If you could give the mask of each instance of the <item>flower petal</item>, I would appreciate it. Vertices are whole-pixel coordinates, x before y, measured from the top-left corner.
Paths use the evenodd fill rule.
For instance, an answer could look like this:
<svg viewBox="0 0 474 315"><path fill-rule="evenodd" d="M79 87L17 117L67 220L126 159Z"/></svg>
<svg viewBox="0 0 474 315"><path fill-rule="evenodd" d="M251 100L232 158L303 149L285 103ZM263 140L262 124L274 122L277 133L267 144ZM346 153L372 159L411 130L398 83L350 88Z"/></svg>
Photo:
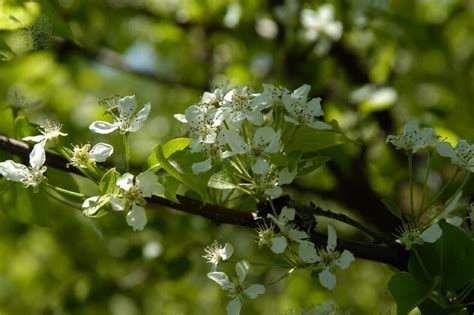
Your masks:
<svg viewBox="0 0 474 315"><path fill-rule="evenodd" d="M125 210L126 206L126 202L124 199L120 198L119 199L116 195L112 195L109 201L113 209L117 211L121 211Z"/></svg>
<svg viewBox="0 0 474 315"><path fill-rule="evenodd" d="M278 218L279 218L279 222L280 221L284 224L294 220L295 216L295 209L287 206L285 206L281 211L281 212Z"/></svg>
<svg viewBox="0 0 474 315"><path fill-rule="evenodd" d="M100 134L108 134L113 132L119 128L117 125L113 124L103 121L94 121L89 127L89 129L93 132Z"/></svg>
<svg viewBox="0 0 474 315"><path fill-rule="evenodd" d="M152 104L148 103L143 106L145 107L141 109L134 118L130 125L130 127L126 130L130 132L135 132L139 130L143 125L144 122L148 117L151 110L151 105Z"/></svg>
<svg viewBox="0 0 474 315"><path fill-rule="evenodd" d="M164 189L162 185L158 183L158 177L152 172L148 171L138 175L136 178L136 182L141 191L141 195L144 197L151 197L152 195L156 195L160 194L164 192Z"/></svg>
<svg viewBox="0 0 474 315"><path fill-rule="evenodd" d="M122 98L118 101L118 110L121 118L130 119L135 112L137 107L136 100L134 95L130 96L126 96Z"/></svg>
<svg viewBox="0 0 474 315"><path fill-rule="evenodd" d="M263 294L265 291L265 286L264 286L260 284L252 284L252 285L245 289L244 288L244 293L251 299L255 299L258 295Z"/></svg>
<svg viewBox="0 0 474 315"><path fill-rule="evenodd" d="M226 243L222 251L221 256L224 261L229 259L232 255L234 251L232 244L228 243Z"/></svg>
<svg viewBox="0 0 474 315"><path fill-rule="evenodd" d="M355 258L351 252L347 250L344 250L336 261L336 265L343 269L343 270L349 267L349 266Z"/></svg>
<svg viewBox="0 0 474 315"><path fill-rule="evenodd" d="M132 174L128 173L124 173L122 176L117 179L116 183L118 187L128 192L133 185L133 180L134 176Z"/></svg>
<svg viewBox="0 0 474 315"><path fill-rule="evenodd" d="M197 175L201 173L206 172L210 170L212 166L212 160L210 156L209 158L201 162L193 163L192 165L192 169L193 173Z"/></svg>
<svg viewBox="0 0 474 315"><path fill-rule="evenodd" d="M325 268L320 274L319 272L319 280L321 284L322 285L326 288L330 290L331 290L335 287L336 283L336 276L330 272L329 268Z"/></svg>
<svg viewBox="0 0 474 315"><path fill-rule="evenodd" d="M231 300L228 304L226 308L227 315L239 315L241 310L241 303L239 298L237 296L235 299Z"/></svg>
<svg viewBox="0 0 474 315"><path fill-rule="evenodd" d="M270 164L265 160L261 158L258 158L255 163L255 164L251 166L251 170L256 174L265 174L268 170L270 166Z"/></svg>
<svg viewBox="0 0 474 315"><path fill-rule="evenodd" d="M207 276L208 278L214 281L221 286L222 289L227 290L231 288L232 286L232 284L229 279L227 275L223 272L211 272L207 274Z"/></svg>
<svg viewBox="0 0 474 315"><path fill-rule="evenodd" d="M453 148L450 143L446 142L440 142L436 144L436 150L440 155L444 157L448 157L453 159L457 159L457 156Z"/></svg>
<svg viewBox="0 0 474 315"><path fill-rule="evenodd" d="M34 145L33 149L30 154L29 158L30 164L32 168L38 170L42 167L45 162L46 158L45 153L45 145L46 141L42 141Z"/></svg>
<svg viewBox="0 0 474 315"><path fill-rule="evenodd" d="M420 239L428 243L433 243L437 241L441 236L443 231L442 230L437 223L436 223L432 225L420 234Z"/></svg>
<svg viewBox="0 0 474 315"><path fill-rule="evenodd" d="M7 160L5 161L0 163L0 174L5 178L10 181L20 182L21 181L29 176L29 171L27 167L25 165L13 162L12 160Z"/></svg>
<svg viewBox="0 0 474 315"><path fill-rule="evenodd" d="M335 249L337 244L337 235L335 229L330 225L327 226L328 230L328 237L326 249L328 253L330 253L334 252Z"/></svg>
<svg viewBox="0 0 474 315"><path fill-rule="evenodd" d="M287 246L287 241L285 237L283 236L276 236L271 239L271 246L270 248L273 253L278 254L282 254L285 250Z"/></svg>
<svg viewBox="0 0 474 315"><path fill-rule="evenodd" d="M114 150L113 146L109 144L100 142L101 143L98 143L90 150L89 155L91 158L98 162L103 162L109 157L113 154L113 150Z"/></svg>
<svg viewBox="0 0 474 315"><path fill-rule="evenodd" d="M238 262L235 266L236 273L238 277L239 282L242 283L245 279L249 269L250 269L250 264L245 260L241 260L243 261Z"/></svg>
<svg viewBox="0 0 474 315"><path fill-rule="evenodd" d="M30 136L22 138L23 141L42 142L40 141L46 140L46 137L43 135L38 135L36 136Z"/></svg>
<svg viewBox="0 0 474 315"><path fill-rule="evenodd" d="M303 261L307 263L313 264L313 263L321 261L321 258L317 253L315 246L315 244L309 241L300 241L300 243L298 251L298 255L302 261Z"/></svg>
<svg viewBox="0 0 474 315"><path fill-rule="evenodd" d="M143 230L147 222L147 220L146 213L144 208L140 206L134 205L131 211L130 210L126 216L126 221L128 225L132 227L134 231L139 231Z"/></svg>

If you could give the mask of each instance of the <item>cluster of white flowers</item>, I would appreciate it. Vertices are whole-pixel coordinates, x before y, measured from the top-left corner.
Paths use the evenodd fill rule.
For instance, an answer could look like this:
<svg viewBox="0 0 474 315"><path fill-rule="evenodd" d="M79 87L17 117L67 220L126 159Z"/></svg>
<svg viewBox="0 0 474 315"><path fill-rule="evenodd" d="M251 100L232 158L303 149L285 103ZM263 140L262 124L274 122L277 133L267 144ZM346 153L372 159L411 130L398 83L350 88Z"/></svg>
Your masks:
<svg viewBox="0 0 474 315"><path fill-rule="evenodd" d="M227 243L223 246L220 246L216 241L213 244L205 249L205 255L203 256L208 262L212 264L211 272L207 274L208 278L216 282L231 299L227 306L226 310L228 315L239 315L241 310L241 299L254 299L265 292L265 286L261 284L248 284L245 280L251 265L245 260L239 261L235 266L236 276L229 277L225 272L216 271L219 262L227 260L233 255L233 248L231 244Z"/></svg>
<svg viewBox="0 0 474 315"><path fill-rule="evenodd" d="M270 214L267 216L274 222L270 227L266 226L262 227L257 230L260 246L265 245L269 247L274 254L283 254L292 243L298 246L298 257L305 266L305 268L318 271L320 284L329 289L333 289L336 284L336 277L333 273L335 266L345 270L355 258L350 251L345 250L341 253L335 250L337 243L337 237L336 232L332 226L328 225L328 238L326 248L316 248L315 244L308 240L309 237L307 233L298 229L292 222L295 218L295 208L284 207L278 217ZM274 226L278 227L279 233L274 232Z"/></svg>
<svg viewBox="0 0 474 315"><path fill-rule="evenodd" d="M426 147L431 146L436 146L439 137L435 133L434 129L430 128L424 128L420 130L418 121L414 120L411 120L404 125L403 129L402 134L396 136L394 135L389 135L386 140L387 144L389 142L397 148L395 149L403 149L408 152L415 153L419 150Z"/></svg>
<svg viewBox="0 0 474 315"><path fill-rule="evenodd" d="M263 93L254 93L249 87L230 88L226 85L218 88L211 92L205 92L198 104L193 105L186 109L184 114L176 114L175 118L181 122L187 124L193 140L189 148L193 152L207 152L208 159L193 164L192 169L195 174L206 172L229 160L229 166L239 174L239 181L238 185L259 199L274 198L280 196L282 192L281 185L291 183L296 175L296 170L290 170L287 165L277 165L271 162L272 155L283 153L285 146L284 141L291 141L288 137L283 140L283 135L288 136L289 130L305 125L312 128L323 130L331 129L330 125L321 120L323 113L320 103L321 98L307 99L311 87L306 84L292 92L286 89L268 84L263 84Z"/></svg>

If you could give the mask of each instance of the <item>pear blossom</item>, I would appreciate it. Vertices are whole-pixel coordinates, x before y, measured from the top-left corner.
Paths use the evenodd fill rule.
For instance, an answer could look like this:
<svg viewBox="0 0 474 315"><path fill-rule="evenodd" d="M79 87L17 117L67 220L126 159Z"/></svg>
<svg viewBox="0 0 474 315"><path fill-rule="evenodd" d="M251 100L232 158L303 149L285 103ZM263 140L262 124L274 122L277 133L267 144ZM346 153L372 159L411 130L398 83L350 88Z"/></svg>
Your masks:
<svg viewBox="0 0 474 315"><path fill-rule="evenodd" d="M67 133L65 133L61 132L62 125L58 123L49 121L50 120L47 120L37 128L40 131L41 135L25 137L21 139L25 141L30 141L38 143L41 142L45 142L45 143L49 141L56 142L60 135L61 136L67 136Z"/></svg>
<svg viewBox="0 0 474 315"><path fill-rule="evenodd" d="M469 144L466 140L458 140L457 145L453 148L450 143L446 142L440 142L436 144L436 150L441 156L450 158L452 163L471 172L474 172L474 145Z"/></svg>
<svg viewBox="0 0 474 315"><path fill-rule="evenodd" d="M317 119L318 118L324 115L320 103L322 98L314 98L309 101L307 101L309 90L310 92L311 87L305 84L290 94L288 93L283 94L282 99L284 106L288 113L289 114L284 116L285 120L293 124L298 125L304 124L312 128L324 130L328 130L332 128L331 125Z"/></svg>
<svg viewBox="0 0 474 315"><path fill-rule="evenodd" d="M101 208L109 202L110 196L111 195L104 195L102 196L94 196L90 197L85 200L84 201L82 205L83 213L84 215L89 217L93 217L98 213Z"/></svg>
<svg viewBox="0 0 474 315"><path fill-rule="evenodd" d="M440 238L442 234L442 230L437 223L435 223L428 227L424 227L420 225L412 224L405 224L398 228L396 236L398 242L405 246L405 250L411 250L414 245L421 245L426 242L427 243L434 243Z"/></svg>
<svg viewBox="0 0 474 315"><path fill-rule="evenodd" d="M342 34L343 26L341 22L335 20L334 11L334 7L330 4L326 4L319 7L318 10L303 9L301 13L301 22L305 30L305 36L306 40L311 41L316 40L323 36L335 41L339 40Z"/></svg>
<svg viewBox="0 0 474 315"><path fill-rule="evenodd" d="M271 214L268 214L268 218L270 218L276 225L279 229L279 234L273 235L270 241L270 248L273 253L278 254L282 254L288 246L288 239L298 242L309 237L306 232L298 230L295 225L291 223L295 217L295 209L284 206L278 216L278 218Z"/></svg>
<svg viewBox="0 0 474 315"><path fill-rule="evenodd" d="M109 144L100 142L95 145L91 148L91 144L86 144L82 146L75 145L73 149L73 154L70 160L71 161L70 165L81 168L87 168L88 164L94 165L98 162L103 162L109 157L113 154L113 146Z"/></svg>
<svg viewBox="0 0 474 315"><path fill-rule="evenodd" d="M242 87L240 88L232 89L225 95L224 100L222 107L224 109L225 115L229 118L230 122L238 125L244 120L246 119L255 125L259 126L263 124L263 117L262 110L267 107L265 103L255 102L253 96L247 87Z"/></svg>
<svg viewBox="0 0 474 315"><path fill-rule="evenodd" d="M264 91L256 96L254 100L255 103L262 103L268 106L268 105L272 105L272 103L276 103L281 102L282 98L283 95L289 93L289 92L286 88L282 87L277 87L271 84L267 84L263 83L263 87Z"/></svg>
<svg viewBox="0 0 474 315"><path fill-rule="evenodd" d="M113 122L111 123L104 121L94 121L89 127L90 130L99 134L108 134L118 130L122 134L130 132L136 132L142 127L150 112L151 108L151 104L147 103L140 111L136 112L137 108L136 100L134 95L130 96L126 96L118 100L116 108L114 107L109 108L108 112L112 114L113 118Z"/></svg>
<svg viewBox="0 0 474 315"><path fill-rule="evenodd" d="M44 174L46 170L46 166L43 166L46 159L44 145L45 147L45 141L39 141L33 148L29 156L29 162L30 166L26 166L9 160L0 163L0 174L9 181L20 182L26 187L33 187L34 192L38 192L38 187L42 182L46 181Z"/></svg>
<svg viewBox="0 0 474 315"><path fill-rule="evenodd" d="M192 152L205 152L208 157L206 160L199 162L193 163L192 168L193 173L197 175L200 173L209 171L214 163L217 161L222 160L234 155L234 153L225 149L227 143L224 136L223 131L225 130L221 130L218 134L215 143L196 142L191 143L190 147Z"/></svg>
<svg viewBox="0 0 474 315"><path fill-rule="evenodd" d="M419 150L425 147L430 146L436 145L438 138L433 128L424 128L420 131L419 124L416 120L411 120L406 123L403 128L402 134L397 136L393 135L389 135L386 140L387 144L389 142L394 145L396 149L403 149L415 153Z"/></svg>
<svg viewBox="0 0 474 315"><path fill-rule="evenodd" d="M336 266L343 270L349 267L354 258L353 254L349 251L345 250L341 253L335 250L337 245L337 235L335 229L330 225L328 225L328 238L326 248L316 248L314 243L304 240L300 241L300 247L299 245L298 255L302 261L311 264L316 264L317 268L323 271L319 271L319 281L324 287L330 290L334 288L336 284L336 277L332 272L335 267Z"/></svg>
<svg viewBox="0 0 474 315"><path fill-rule="evenodd" d="M269 168L267 172L263 174L256 177L256 184L242 184L242 186L248 186L252 189L261 194L272 199L279 197L283 192L281 186L285 184L290 184L294 179L297 173L296 169L295 171L290 172L288 168L284 168L278 171L274 168Z"/></svg>
<svg viewBox="0 0 474 315"><path fill-rule="evenodd" d="M211 270L214 271L216 270L218 265L221 261L225 261L229 259L232 255L234 251L234 250L233 246L229 243L227 243L223 246L221 246L216 240L212 245L205 248L205 255L203 255L203 258L207 260L210 264L212 264Z"/></svg>
<svg viewBox="0 0 474 315"><path fill-rule="evenodd" d="M228 304L226 310L228 315L236 315L240 314L241 308L241 299L244 298L254 299L259 295L265 293L265 286L261 284L253 284L249 285L244 282L250 268L250 265L245 259L236 264L235 269L237 277L230 277L223 272L214 271L207 274L208 278L216 282L232 300Z"/></svg>
<svg viewBox="0 0 474 315"><path fill-rule="evenodd" d="M164 189L162 185L158 183L158 178L154 173L146 171L135 177L132 174L128 173L123 174L120 178L118 178L116 183L120 190L119 194L115 194L110 197L110 203L113 209L117 211L129 211L126 217L127 223L135 230L143 230L143 229L147 222L145 210L142 206L146 204L145 198L160 194L164 192Z"/></svg>
<svg viewBox="0 0 474 315"><path fill-rule="evenodd" d="M281 141L280 143L281 134L280 130L276 132L270 127L261 127L256 130L251 144L246 143L239 134L237 130L225 130L224 135L231 150L235 154L243 154L248 155L255 161L251 168L254 173L262 175L266 173L269 169L270 165L264 158L266 154L275 153L281 151Z"/></svg>

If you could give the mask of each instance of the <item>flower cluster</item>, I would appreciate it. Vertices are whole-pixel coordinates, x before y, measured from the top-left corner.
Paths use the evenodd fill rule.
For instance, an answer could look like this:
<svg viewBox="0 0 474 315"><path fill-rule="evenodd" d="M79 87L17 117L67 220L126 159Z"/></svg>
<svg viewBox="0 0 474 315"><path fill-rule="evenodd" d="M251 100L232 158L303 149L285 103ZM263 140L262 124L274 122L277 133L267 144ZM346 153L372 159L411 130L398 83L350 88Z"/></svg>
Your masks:
<svg viewBox="0 0 474 315"><path fill-rule="evenodd" d="M259 245L265 245L269 247L274 254L283 254L291 244L298 246L298 252L297 257L306 268L317 271L319 275L319 280L322 285L328 289L333 289L336 284L336 276L332 273L336 266L342 269L346 269L354 259L353 253L345 249L342 253L336 251L337 237L335 229L328 224L328 235L327 246L324 248L316 248L315 244L308 240L309 237L307 233L298 229L296 225L291 222L295 220L295 210L292 208L284 207L278 217L270 214L268 216L273 222L274 225L261 227L257 231L259 239ZM278 233L273 231L274 226L278 227Z"/></svg>
<svg viewBox="0 0 474 315"><path fill-rule="evenodd" d="M394 135L389 135L386 140L387 144L389 142L397 148L395 149L403 149L408 152L415 153L419 150L426 147L436 145L439 137L435 133L434 129L430 128L426 128L420 129L419 124L416 120L411 120L404 125L403 129L402 134L396 136Z"/></svg>
<svg viewBox="0 0 474 315"><path fill-rule="evenodd" d="M285 162L284 148L291 142L291 138L296 129L304 125L314 129L325 130L332 129L330 125L321 120L323 113L320 103L320 98L308 99L310 88L307 84L291 92L286 89L268 84L263 84L263 93L254 93L249 87L230 88L226 85L218 88L211 92L205 92L199 102L186 109L184 114L176 114L175 118L189 127L189 134L193 141L190 145L191 152L205 152L208 159L192 164L192 170L195 175L211 170L239 174L234 176L234 184L244 192L252 195L259 200L278 197L282 192L281 186L292 182L297 173L296 169ZM278 156L281 163L275 162Z"/></svg>
<svg viewBox="0 0 474 315"><path fill-rule="evenodd" d="M207 274L208 278L216 282L231 299L227 306L226 310L228 315L236 315L240 314L241 308L241 299L255 299L259 295L265 293L265 286L261 284L248 284L245 280L251 265L245 260L239 261L235 266L236 276L229 277L226 273L217 271L217 266L220 261L228 260L233 255L233 248L231 244L227 243L223 246L221 246L215 241L211 246L206 248L204 258L213 265L211 271Z"/></svg>

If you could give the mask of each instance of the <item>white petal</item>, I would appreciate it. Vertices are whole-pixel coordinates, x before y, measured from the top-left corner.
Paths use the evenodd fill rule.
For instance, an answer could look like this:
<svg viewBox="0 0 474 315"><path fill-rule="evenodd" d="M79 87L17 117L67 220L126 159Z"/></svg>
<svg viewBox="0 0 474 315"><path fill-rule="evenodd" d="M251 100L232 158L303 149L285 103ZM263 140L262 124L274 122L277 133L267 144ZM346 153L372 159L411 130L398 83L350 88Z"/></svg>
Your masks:
<svg viewBox="0 0 474 315"><path fill-rule="evenodd" d="M296 120L286 115L284 116L284 120L288 122L296 125L300 125L300 123Z"/></svg>
<svg viewBox="0 0 474 315"><path fill-rule="evenodd" d="M0 174L8 180L12 181L19 182L28 177L29 176L29 172L28 168L24 165L22 164L16 163L10 160L6 160L8 161L1 162L0 165Z"/></svg>
<svg viewBox="0 0 474 315"><path fill-rule="evenodd" d="M268 170L270 166L270 165L266 160L259 158L258 158L255 163L251 166L251 170L256 174L265 174Z"/></svg>
<svg viewBox="0 0 474 315"><path fill-rule="evenodd" d="M297 171L295 170L291 172L290 172L288 168L285 168L281 170L279 174L278 184L281 185L286 184L290 184L294 179L296 177Z"/></svg>
<svg viewBox="0 0 474 315"><path fill-rule="evenodd" d="M30 136L22 138L22 140L26 141L39 142L40 142L47 139L46 138L44 135L38 135L36 136Z"/></svg>
<svg viewBox="0 0 474 315"><path fill-rule="evenodd" d="M143 230L147 222L147 220L146 213L144 208L140 206L134 205L131 211L130 210L126 216L126 221L128 225L132 227L134 231L139 231Z"/></svg>
<svg viewBox="0 0 474 315"><path fill-rule="evenodd" d="M335 287L336 283L336 276L329 271L329 268L325 268L320 274L319 272L319 280L321 284L322 285L326 288L330 290L331 290Z"/></svg>
<svg viewBox="0 0 474 315"><path fill-rule="evenodd" d="M290 208L286 206L281 210L281 212L279 216L279 221L280 221L285 224L289 222L294 220L295 216L295 210L294 208Z"/></svg>
<svg viewBox="0 0 474 315"><path fill-rule="evenodd" d="M298 251L298 255L302 261L312 264L316 262L321 261L321 257L317 254L317 252L315 248L315 244L309 241L300 241L300 243Z"/></svg>
<svg viewBox="0 0 474 315"><path fill-rule="evenodd" d="M281 147L280 143L281 133L279 130L278 132L276 132L272 138L270 143L268 145L264 150L265 153L274 153L279 152Z"/></svg>
<svg viewBox="0 0 474 315"><path fill-rule="evenodd" d="M293 239L291 240L299 241L308 237L307 233L303 231L301 231L297 229L290 229L288 232L288 238Z"/></svg>
<svg viewBox="0 0 474 315"><path fill-rule="evenodd" d="M83 214L87 216L94 216L100 209L104 204L103 203L103 199L102 201L101 196L94 196L88 198L83 202L82 206L83 210Z"/></svg>
<svg viewBox="0 0 474 315"><path fill-rule="evenodd" d="M460 217L459 216L455 216L455 217L448 218L447 217L446 222L454 226L459 227L461 226L464 220Z"/></svg>
<svg viewBox="0 0 474 315"><path fill-rule="evenodd" d="M350 251L346 250L344 250L336 261L336 265L338 265L343 270L349 267L349 266L355 259L353 255Z"/></svg>
<svg viewBox="0 0 474 315"><path fill-rule="evenodd" d="M271 246L270 248L273 253L278 254L282 254L285 250L287 246L287 241L285 237L283 236L276 236L271 239Z"/></svg>
<svg viewBox="0 0 474 315"><path fill-rule="evenodd" d="M310 90L311 90L311 86L307 84L305 84L295 90L294 91L292 94L293 97L296 98L302 98L306 99Z"/></svg>
<svg viewBox="0 0 474 315"><path fill-rule="evenodd" d="M126 96L122 98L118 101L118 108L121 119L122 118L128 119L135 113L136 109L136 100L134 95L132 96Z"/></svg>
<svg viewBox="0 0 474 315"><path fill-rule="evenodd" d="M245 260L241 260L243 261L238 262L235 266L236 273L238 277L239 282L242 283L245 279L249 269L250 269L250 264Z"/></svg>
<svg viewBox="0 0 474 315"><path fill-rule="evenodd" d="M103 121L94 121L89 127L89 129L93 132L100 134L108 134L113 132L119 128L117 125L113 124Z"/></svg>
<svg viewBox="0 0 474 315"><path fill-rule="evenodd" d="M221 256L224 261L229 259L232 255L234 251L232 244L228 243L227 242L224 246L223 251L221 254Z"/></svg>
<svg viewBox="0 0 474 315"><path fill-rule="evenodd" d="M274 188L269 188L264 190L264 193L269 196L269 197L273 199L279 197L283 192L283 190L279 187L272 187Z"/></svg>
<svg viewBox="0 0 474 315"><path fill-rule="evenodd" d="M252 112L247 115L247 119L253 124L257 126L261 126L263 123L264 122L263 115L261 112L255 111L253 112Z"/></svg>
<svg viewBox="0 0 474 315"><path fill-rule="evenodd" d="M436 223L432 225L420 234L420 238L424 241L428 243L433 243L440 238L442 234L442 230L437 223Z"/></svg>
<svg viewBox="0 0 474 315"><path fill-rule="evenodd" d="M265 291L265 286L264 286L260 284L252 284L252 285L245 289L244 288L244 293L251 299L255 299L258 295L263 294Z"/></svg>
<svg viewBox="0 0 474 315"><path fill-rule="evenodd" d="M93 159L98 162L103 162L109 157L113 154L113 150L114 150L112 145L105 143L97 143L97 144L93 146L89 153L89 156Z"/></svg>
<svg viewBox="0 0 474 315"><path fill-rule="evenodd" d="M439 154L444 157L447 157L455 159L457 158L457 156L453 148L450 143L446 142L440 142L436 144L436 149Z"/></svg>
<svg viewBox="0 0 474 315"><path fill-rule="evenodd" d="M330 253L334 252L335 249L337 244L337 235L335 229L330 225L327 226L328 230L328 237L326 249L328 253Z"/></svg>
<svg viewBox="0 0 474 315"><path fill-rule="evenodd" d="M224 136L228 145L229 145L231 149L234 153L241 154L246 152L248 147L248 144L243 141L239 134L236 130L225 130L224 132Z"/></svg>
<svg viewBox="0 0 474 315"><path fill-rule="evenodd" d="M42 141L34 145L33 149L30 154L29 159L30 164L32 168L38 170L42 167L45 162L46 158L45 153L45 149L44 149L46 141Z"/></svg>
<svg viewBox="0 0 474 315"><path fill-rule="evenodd" d="M185 115L183 114L174 114L175 119L176 119L181 122L184 123L188 123L188 122Z"/></svg>
<svg viewBox="0 0 474 315"><path fill-rule="evenodd" d="M152 172L148 171L140 174L136 177L136 182L141 191L141 195L144 197L151 197L152 195L156 195L160 194L164 192L164 188L158 182L158 176L157 176Z"/></svg>
<svg viewBox="0 0 474 315"><path fill-rule="evenodd" d="M133 180L134 176L132 174L128 173L124 173L122 176L117 179L116 183L118 187L126 191L130 190L130 189L133 185Z"/></svg>
<svg viewBox="0 0 474 315"><path fill-rule="evenodd" d="M109 201L113 209L117 211L121 211L125 210L126 204L125 200L121 198L119 198L115 195L112 195Z"/></svg>
<svg viewBox="0 0 474 315"><path fill-rule="evenodd" d="M307 104L307 112L313 117L319 117L324 115L324 113L321 108L320 101L321 103L321 98L314 98L308 103Z"/></svg>
<svg viewBox="0 0 474 315"><path fill-rule="evenodd" d="M227 290L231 288L232 287L232 283L230 281L228 277L225 273L221 272L211 272L207 274L207 276L208 278L214 281L221 286L222 289Z"/></svg>
<svg viewBox="0 0 474 315"><path fill-rule="evenodd" d="M197 175L201 173L206 172L210 170L212 166L212 160L209 156L209 158L201 162L193 163L192 165L192 169L193 173Z"/></svg>
<svg viewBox="0 0 474 315"><path fill-rule="evenodd" d="M276 132L270 127L261 127L256 130L254 136L253 141L254 145L261 148L265 145L271 142L276 135Z"/></svg>
<svg viewBox="0 0 474 315"><path fill-rule="evenodd" d="M126 130L130 132L135 132L139 130L143 125L144 121L148 118L151 108L151 105L152 104L148 103L143 106L145 107L141 109L133 119L133 120L130 125L130 127Z"/></svg>
<svg viewBox="0 0 474 315"><path fill-rule="evenodd" d="M237 297L229 302L226 308L227 315L239 315L241 310L241 303L239 298Z"/></svg>

